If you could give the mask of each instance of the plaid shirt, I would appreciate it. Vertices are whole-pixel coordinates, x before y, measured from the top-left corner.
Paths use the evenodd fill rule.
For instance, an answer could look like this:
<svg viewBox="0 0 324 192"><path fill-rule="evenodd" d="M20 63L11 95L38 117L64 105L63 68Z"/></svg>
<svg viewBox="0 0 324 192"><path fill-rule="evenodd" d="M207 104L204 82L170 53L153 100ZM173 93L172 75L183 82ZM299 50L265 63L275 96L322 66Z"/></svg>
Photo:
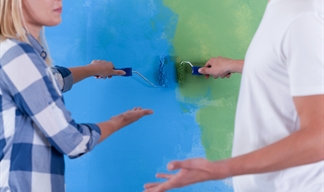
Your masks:
<svg viewBox="0 0 324 192"><path fill-rule="evenodd" d="M72 86L73 81L71 72L65 68L56 66L52 69L45 64L46 53L38 42L31 36L29 36L30 44L11 39L7 39L0 43L0 192L46 192L50 191L57 192L65 191L64 178L64 154L68 155L71 159L77 157L91 150L97 143L100 137L100 130L98 126L94 124L77 124L71 117L69 111L66 110L61 92L68 91Z"/></svg>

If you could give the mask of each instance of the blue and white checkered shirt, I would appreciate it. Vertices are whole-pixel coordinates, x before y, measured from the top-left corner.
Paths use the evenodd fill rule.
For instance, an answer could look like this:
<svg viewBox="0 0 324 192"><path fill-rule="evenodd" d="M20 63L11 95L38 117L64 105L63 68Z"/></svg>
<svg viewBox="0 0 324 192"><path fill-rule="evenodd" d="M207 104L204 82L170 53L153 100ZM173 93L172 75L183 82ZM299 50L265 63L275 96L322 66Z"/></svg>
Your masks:
<svg viewBox="0 0 324 192"><path fill-rule="evenodd" d="M7 39L0 43L0 192L60 192L65 191L64 182L64 154L68 155L71 159L77 157L89 151L97 144L100 137L100 130L98 126L94 124L77 124L71 117L70 113L66 110L62 96L62 92L69 90L72 86L73 79L71 73L68 69L61 67L50 68L45 63L46 53L38 42L31 36L29 36L30 44L11 39Z"/></svg>

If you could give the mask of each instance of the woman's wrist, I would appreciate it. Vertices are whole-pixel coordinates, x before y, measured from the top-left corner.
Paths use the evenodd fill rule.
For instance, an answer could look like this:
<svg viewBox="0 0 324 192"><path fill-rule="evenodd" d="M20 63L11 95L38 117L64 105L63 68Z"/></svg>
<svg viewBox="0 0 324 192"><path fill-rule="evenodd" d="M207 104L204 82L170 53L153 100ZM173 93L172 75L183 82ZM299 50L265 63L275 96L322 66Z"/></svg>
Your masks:
<svg viewBox="0 0 324 192"><path fill-rule="evenodd" d="M99 72L96 66L91 64L89 64L85 66L87 68L85 69L87 73L89 76L90 77L91 76L95 76L99 74Z"/></svg>
<svg viewBox="0 0 324 192"><path fill-rule="evenodd" d="M113 119L100 123L97 124L99 127L101 131L100 142L104 140L115 132L119 130L121 127L117 120L116 119Z"/></svg>

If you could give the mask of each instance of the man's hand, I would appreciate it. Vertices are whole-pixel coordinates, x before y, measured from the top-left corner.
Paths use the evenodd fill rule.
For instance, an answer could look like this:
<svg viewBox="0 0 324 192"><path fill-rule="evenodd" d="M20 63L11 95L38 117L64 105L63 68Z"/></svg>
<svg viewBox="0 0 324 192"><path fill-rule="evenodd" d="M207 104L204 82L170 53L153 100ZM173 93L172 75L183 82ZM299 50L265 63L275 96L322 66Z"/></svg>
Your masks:
<svg viewBox="0 0 324 192"><path fill-rule="evenodd" d="M204 74L207 79L211 76L212 76L217 79L218 77L225 78L225 77L228 78L231 76L231 73L236 73L234 72L242 73L242 70L244 61L242 60L236 60L230 59L223 57L214 57L216 58L211 58L205 65L205 66L199 69L199 73Z"/></svg>
<svg viewBox="0 0 324 192"><path fill-rule="evenodd" d="M163 178L168 180L161 183L149 183L144 185L145 192L163 192L171 189L178 188L189 185L195 183L203 181L218 179L222 179L227 177L226 168L222 162L223 161L216 162L212 162L207 160L203 158L194 158L196 159L191 159L183 161L175 161L168 164L168 170L175 170L180 169L179 173L173 174L164 174L160 173L155 176L158 178Z"/></svg>

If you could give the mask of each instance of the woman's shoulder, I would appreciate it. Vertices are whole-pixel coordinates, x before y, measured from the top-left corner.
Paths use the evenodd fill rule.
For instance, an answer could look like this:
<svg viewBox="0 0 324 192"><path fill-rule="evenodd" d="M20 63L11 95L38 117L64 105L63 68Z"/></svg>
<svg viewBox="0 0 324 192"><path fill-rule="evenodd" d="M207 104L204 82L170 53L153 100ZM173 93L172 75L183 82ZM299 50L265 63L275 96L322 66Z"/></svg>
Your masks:
<svg viewBox="0 0 324 192"><path fill-rule="evenodd" d="M0 50L1 65L5 64L4 63L4 62L8 62L24 54L36 53L32 46L26 42L21 41L16 39L9 38L5 38L7 39L1 41L0 44L1 49Z"/></svg>

